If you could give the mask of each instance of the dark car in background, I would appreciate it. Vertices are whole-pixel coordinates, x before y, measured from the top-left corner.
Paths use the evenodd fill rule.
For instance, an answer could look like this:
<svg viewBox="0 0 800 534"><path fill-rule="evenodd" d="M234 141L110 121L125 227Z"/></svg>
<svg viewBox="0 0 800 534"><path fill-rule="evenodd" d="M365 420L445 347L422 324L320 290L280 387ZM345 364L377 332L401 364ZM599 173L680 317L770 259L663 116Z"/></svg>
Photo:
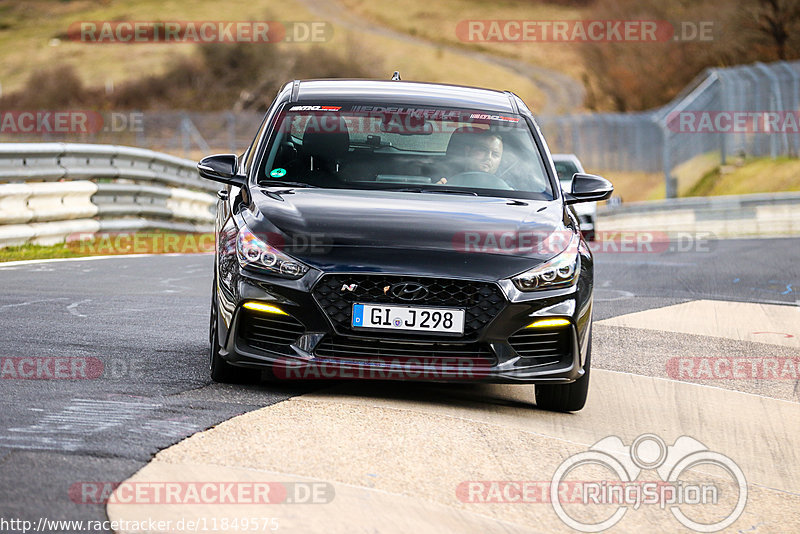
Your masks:
<svg viewBox="0 0 800 534"><path fill-rule="evenodd" d="M568 412L584 407L591 363L593 259L569 204L607 199L613 188L609 182L595 175L575 174L569 192L562 192L548 148L529 108L513 93L465 87L400 81L314 80L290 82L278 93L250 147L241 155L211 155L197 164L201 176L227 185L219 194L216 227L217 241L210 323L210 369L215 381L238 382L258 377L264 369L279 378L366 378L535 384L537 406ZM327 370L321 376L301 373L315 367Z"/></svg>

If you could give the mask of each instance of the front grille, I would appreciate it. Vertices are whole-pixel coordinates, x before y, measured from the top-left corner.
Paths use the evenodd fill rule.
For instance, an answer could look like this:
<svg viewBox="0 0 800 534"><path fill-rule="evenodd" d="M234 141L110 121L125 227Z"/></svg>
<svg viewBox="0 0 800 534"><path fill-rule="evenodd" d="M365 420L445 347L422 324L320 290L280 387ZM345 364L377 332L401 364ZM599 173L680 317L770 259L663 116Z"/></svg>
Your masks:
<svg viewBox="0 0 800 534"><path fill-rule="evenodd" d="M290 315L266 314L253 313L242 309L240 323L240 336L250 347L272 351L285 352L289 345L295 342L304 332L304 326Z"/></svg>
<svg viewBox="0 0 800 534"><path fill-rule="evenodd" d="M352 305L357 302L364 303L412 305L425 306L451 306L465 309L465 321L464 336L468 337L475 334L491 321L505 307L505 299L499 287L494 283L440 278L432 278L375 274L377 275L324 275L316 285L313 291L314 298L339 331L352 331ZM401 282L411 282L424 285L428 290L427 296L418 300L403 301L384 291L388 287ZM359 331L359 335L375 336L380 334ZM353 287L353 291L343 290L343 286Z"/></svg>
<svg viewBox="0 0 800 534"><path fill-rule="evenodd" d="M527 328L518 331L509 338L509 343L519 356L532 360L539 364L555 363L571 353L572 347L572 340L571 329L565 328L554 330L542 330Z"/></svg>
<svg viewBox="0 0 800 534"><path fill-rule="evenodd" d="M314 352L317 357L345 360L375 360L379 359L388 360L396 358L402 360L413 358L420 360L461 359L469 359L481 364L490 365L495 364L495 356L485 343L455 343L391 341L361 338L328 334L317 345Z"/></svg>

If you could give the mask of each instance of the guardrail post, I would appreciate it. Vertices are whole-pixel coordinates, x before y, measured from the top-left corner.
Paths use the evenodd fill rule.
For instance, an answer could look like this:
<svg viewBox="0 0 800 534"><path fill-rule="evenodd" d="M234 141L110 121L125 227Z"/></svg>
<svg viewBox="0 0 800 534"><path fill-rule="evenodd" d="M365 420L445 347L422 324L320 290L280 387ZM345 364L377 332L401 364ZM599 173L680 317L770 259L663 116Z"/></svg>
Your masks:
<svg viewBox="0 0 800 534"><path fill-rule="evenodd" d="M719 76L719 100L721 103L722 110L725 110L729 112L733 111L730 105L730 101L727 89L726 77L724 74ZM727 158L727 135L723 132L718 132L720 149L720 164L725 166Z"/></svg>
<svg viewBox="0 0 800 534"><path fill-rule="evenodd" d="M676 180L671 175L671 154L669 122L669 115L666 115L663 120L657 115L652 118L656 122L661 134L662 158L662 167L664 176L665 188L665 197L668 199L677 197L677 187Z"/></svg>
<svg viewBox="0 0 800 534"><path fill-rule="evenodd" d="M789 82L790 86L787 93L791 98L789 105L791 112L797 114L800 112L800 73L791 67L789 63L782 61L777 65L789 74ZM795 157L800 156L800 135L794 135L789 138L793 141L789 146L789 155Z"/></svg>
<svg viewBox="0 0 800 534"><path fill-rule="evenodd" d="M191 146L190 145L190 135L188 125L188 118L184 114L180 122L180 131L183 150L183 155L186 156L189 154Z"/></svg>
<svg viewBox="0 0 800 534"><path fill-rule="evenodd" d="M781 91L780 82L775 73L761 62L755 64L755 68L763 72L770 81L772 88L769 99L770 107L770 111L780 113L783 101ZM778 140L783 139L784 152L788 152L788 140L786 132L770 132L770 153L773 160L778 157Z"/></svg>

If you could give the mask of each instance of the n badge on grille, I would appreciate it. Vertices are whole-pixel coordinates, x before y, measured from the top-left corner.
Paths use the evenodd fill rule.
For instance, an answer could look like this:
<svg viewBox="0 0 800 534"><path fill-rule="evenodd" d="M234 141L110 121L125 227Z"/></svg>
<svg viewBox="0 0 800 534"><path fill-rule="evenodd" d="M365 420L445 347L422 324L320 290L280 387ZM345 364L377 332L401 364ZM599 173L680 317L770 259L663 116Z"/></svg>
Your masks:
<svg viewBox="0 0 800 534"><path fill-rule="evenodd" d="M340 290L341 291L348 291L352 292L353 291L357 288L357 284L344 284Z"/></svg>

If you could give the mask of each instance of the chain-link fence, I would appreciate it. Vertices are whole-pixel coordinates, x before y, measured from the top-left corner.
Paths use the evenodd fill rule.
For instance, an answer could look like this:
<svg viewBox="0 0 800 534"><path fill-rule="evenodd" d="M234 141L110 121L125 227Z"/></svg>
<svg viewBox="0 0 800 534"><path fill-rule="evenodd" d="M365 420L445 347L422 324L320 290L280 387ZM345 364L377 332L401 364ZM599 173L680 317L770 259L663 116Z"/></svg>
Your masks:
<svg viewBox="0 0 800 534"><path fill-rule="evenodd" d="M538 120L553 150L578 154L586 168L615 171L664 172L667 198L676 197L676 181L672 174L675 167L702 154L716 154L723 165L730 156L799 156L800 145L800 62L777 62L727 68L709 69L695 79L679 96L662 108L648 112L620 114L603 113L562 116L540 116Z"/></svg>
<svg viewBox="0 0 800 534"><path fill-rule="evenodd" d="M709 69L696 78L678 97L661 109L636 113L598 113L561 116L539 116L538 120L553 151L577 154L586 168L607 171L635 171L665 174L667 198L676 197L676 180L671 176L676 166L703 154L715 154L723 164L731 155L762 156L799 155L800 151L798 124L800 117L800 62L779 62L720 69ZM251 141L264 115L257 112L194 112L164 111L104 113L74 111L63 121L68 126L83 121L92 125L88 132L78 128L59 129L53 126L54 117L38 117L32 132L23 126L33 124L19 113L15 116L19 131L11 132L5 126L0 132L0 141L10 142L63 141L132 145L188 157L215 152L241 152Z"/></svg>
<svg viewBox="0 0 800 534"><path fill-rule="evenodd" d="M0 129L0 142L76 142L133 146L166 152L175 155L188 157L197 152L204 154L215 152L242 152L253 139L263 118L263 112L187 112L183 111L111 112L100 112L80 110L60 110L56 111L13 112L5 110L4 128Z"/></svg>

